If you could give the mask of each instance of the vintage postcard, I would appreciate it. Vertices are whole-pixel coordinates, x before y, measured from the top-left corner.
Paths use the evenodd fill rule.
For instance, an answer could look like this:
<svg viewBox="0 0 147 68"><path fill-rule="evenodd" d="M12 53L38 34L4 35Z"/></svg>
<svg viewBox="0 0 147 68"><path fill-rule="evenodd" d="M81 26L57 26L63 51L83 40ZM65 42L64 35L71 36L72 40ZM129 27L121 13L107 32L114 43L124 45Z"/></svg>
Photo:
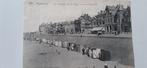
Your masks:
<svg viewBox="0 0 147 68"><path fill-rule="evenodd" d="M134 68L134 57L132 39L132 29L131 24L132 26L131 17L131 5L130 0L25 0L24 5L24 19L23 52L23 68Z"/></svg>

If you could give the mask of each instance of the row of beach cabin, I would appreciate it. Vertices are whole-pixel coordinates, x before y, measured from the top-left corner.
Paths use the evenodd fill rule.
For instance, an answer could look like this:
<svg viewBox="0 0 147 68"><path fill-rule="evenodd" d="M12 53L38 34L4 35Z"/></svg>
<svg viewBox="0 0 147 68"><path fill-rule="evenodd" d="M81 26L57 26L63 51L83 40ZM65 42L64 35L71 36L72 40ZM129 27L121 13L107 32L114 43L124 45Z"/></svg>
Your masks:
<svg viewBox="0 0 147 68"><path fill-rule="evenodd" d="M91 47L85 47L79 44L74 43L65 41L62 41L50 40L38 38L35 38L34 40L39 42L41 44L47 44L51 47L55 46L56 47L60 47L65 48L69 51L73 51L78 52L83 54L81 55L86 55L91 58L94 59L98 59L102 61L109 61L111 59L111 55L109 51L102 49Z"/></svg>

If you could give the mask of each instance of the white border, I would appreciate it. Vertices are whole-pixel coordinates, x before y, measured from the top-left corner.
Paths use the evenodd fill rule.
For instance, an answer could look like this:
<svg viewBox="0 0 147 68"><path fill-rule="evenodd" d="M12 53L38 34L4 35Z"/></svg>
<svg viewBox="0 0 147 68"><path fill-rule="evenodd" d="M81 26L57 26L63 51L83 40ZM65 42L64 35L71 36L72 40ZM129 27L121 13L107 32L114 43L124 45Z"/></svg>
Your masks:
<svg viewBox="0 0 147 68"><path fill-rule="evenodd" d="M23 0L0 0L0 68L22 68L22 51L23 47L22 44L23 20ZM147 0L132 0L132 17L133 37L133 41L135 56L135 68L147 68L147 49L146 50L147 46L147 11L146 7L147 5Z"/></svg>

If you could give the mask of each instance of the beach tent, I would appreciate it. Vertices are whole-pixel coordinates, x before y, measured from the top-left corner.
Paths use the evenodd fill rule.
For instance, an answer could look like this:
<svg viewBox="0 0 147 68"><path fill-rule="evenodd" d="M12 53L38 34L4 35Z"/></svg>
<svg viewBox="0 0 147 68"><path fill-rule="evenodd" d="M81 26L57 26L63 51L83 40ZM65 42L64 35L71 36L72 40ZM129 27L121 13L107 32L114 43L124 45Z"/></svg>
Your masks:
<svg viewBox="0 0 147 68"><path fill-rule="evenodd" d="M111 55L110 51L104 50L102 48L100 58L99 59L103 61L107 61L111 60Z"/></svg>
<svg viewBox="0 0 147 68"><path fill-rule="evenodd" d="M63 43L62 41L62 48L67 48L68 46L68 42L64 41Z"/></svg>
<svg viewBox="0 0 147 68"><path fill-rule="evenodd" d="M43 43L47 43L48 42L47 39L42 39L42 41Z"/></svg>
<svg viewBox="0 0 147 68"><path fill-rule="evenodd" d="M58 41L58 47L62 47L62 41Z"/></svg>
<svg viewBox="0 0 147 68"><path fill-rule="evenodd" d="M55 41L55 46L58 47L62 47L62 42L60 41Z"/></svg>
<svg viewBox="0 0 147 68"><path fill-rule="evenodd" d="M102 50L97 48L92 51L93 53L92 54L92 58L97 59L101 58L100 57L101 51Z"/></svg>
<svg viewBox="0 0 147 68"><path fill-rule="evenodd" d="M78 44L73 44L72 49L73 47L73 51L78 52L80 52L80 45Z"/></svg>
<svg viewBox="0 0 147 68"><path fill-rule="evenodd" d="M57 46L58 46L58 41L54 41L54 45Z"/></svg>

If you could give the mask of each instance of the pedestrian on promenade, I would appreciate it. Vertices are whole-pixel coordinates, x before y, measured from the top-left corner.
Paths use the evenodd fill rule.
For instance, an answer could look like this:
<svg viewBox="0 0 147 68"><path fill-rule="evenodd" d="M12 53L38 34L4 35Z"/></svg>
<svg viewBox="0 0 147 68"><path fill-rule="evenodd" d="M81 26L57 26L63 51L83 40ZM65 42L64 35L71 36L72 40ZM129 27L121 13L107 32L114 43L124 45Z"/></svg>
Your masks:
<svg viewBox="0 0 147 68"><path fill-rule="evenodd" d="M82 38L82 33L81 36Z"/></svg>
<svg viewBox="0 0 147 68"><path fill-rule="evenodd" d="M97 34L98 38L100 35L100 33L98 31Z"/></svg>
<svg viewBox="0 0 147 68"><path fill-rule="evenodd" d="M108 68L108 65L106 64L104 64L104 68Z"/></svg>
<svg viewBox="0 0 147 68"><path fill-rule="evenodd" d="M114 65L114 68L116 68L116 65Z"/></svg>

